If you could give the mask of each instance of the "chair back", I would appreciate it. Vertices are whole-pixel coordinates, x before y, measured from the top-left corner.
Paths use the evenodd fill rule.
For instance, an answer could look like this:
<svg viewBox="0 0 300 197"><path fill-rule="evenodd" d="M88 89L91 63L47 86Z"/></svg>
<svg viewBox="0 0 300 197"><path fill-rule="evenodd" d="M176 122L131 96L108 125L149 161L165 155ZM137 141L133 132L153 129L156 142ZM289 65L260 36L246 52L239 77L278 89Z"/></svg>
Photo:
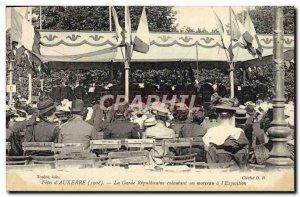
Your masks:
<svg viewBox="0 0 300 197"><path fill-rule="evenodd" d="M192 145L192 140L193 142L192 138L180 138L176 139L164 139L163 142L163 146L170 147L191 147Z"/></svg>
<svg viewBox="0 0 300 197"><path fill-rule="evenodd" d="M143 151L132 151L116 152L112 152L108 153L109 163L109 165L113 166L118 165L123 165L138 164L142 164L144 165L149 164L149 152L145 150L141 150Z"/></svg>
<svg viewBox="0 0 300 197"><path fill-rule="evenodd" d="M24 156L25 155L27 151L37 151L37 152L39 151L44 152L42 151L47 151L51 152L52 150L52 148L54 144L53 142L24 142L23 141L22 146L24 152Z"/></svg>
<svg viewBox="0 0 300 197"><path fill-rule="evenodd" d="M125 142L125 146L127 149L132 148L140 148L138 149L143 150L145 148L154 148L155 144L155 139L126 139Z"/></svg>
<svg viewBox="0 0 300 197"><path fill-rule="evenodd" d="M192 165L194 168L195 166L196 157L197 153L195 153L191 154L178 156L172 156L170 155L164 156L163 160L165 165Z"/></svg>
<svg viewBox="0 0 300 197"><path fill-rule="evenodd" d="M84 147L83 143L55 143L52 148L52 152L56 153L65 152L74 152L78 151L76 152L84 151Z"/></svg>
<svg viewBox="0 0 300 197"><path fill-rule="evenodd" d="M118 151L121 147L121 140L91 140L90 143L90 148L91 150L100 149L118 149Z"/></svg>

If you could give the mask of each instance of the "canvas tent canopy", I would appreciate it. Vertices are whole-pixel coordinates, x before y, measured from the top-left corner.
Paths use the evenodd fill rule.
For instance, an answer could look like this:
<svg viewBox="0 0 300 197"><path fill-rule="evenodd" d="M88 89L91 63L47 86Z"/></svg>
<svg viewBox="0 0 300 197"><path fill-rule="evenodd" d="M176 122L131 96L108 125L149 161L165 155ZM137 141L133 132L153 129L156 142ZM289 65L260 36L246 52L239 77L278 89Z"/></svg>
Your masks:
<svg viewBox="0 0 300 197"><path fill-rule="evenodd" d="M108 62L112 61L117 62L124 62L124 51L120 47L116 47L116 40L114 32L98 32L94 31L90 32L84 31L60 31L40 30L42 46L41 47L41 55L43 60L49 62ZM150 51L146 54L133 51L131 62L147 62L170 61L228 61L225 52L222 46L220 36L218 35L205 34L187 33L158 33L150 32ZM257 59L257 56L253 56L245 49L236 43L233 50L235 56L234 60L238 62L245 62L250 60ZM273 35L257 35L263 48L263 57L273 55ZM290 35L284 35L284 51L294 50L294 36ZM196 53L198 50L198 56Z"/></svg>

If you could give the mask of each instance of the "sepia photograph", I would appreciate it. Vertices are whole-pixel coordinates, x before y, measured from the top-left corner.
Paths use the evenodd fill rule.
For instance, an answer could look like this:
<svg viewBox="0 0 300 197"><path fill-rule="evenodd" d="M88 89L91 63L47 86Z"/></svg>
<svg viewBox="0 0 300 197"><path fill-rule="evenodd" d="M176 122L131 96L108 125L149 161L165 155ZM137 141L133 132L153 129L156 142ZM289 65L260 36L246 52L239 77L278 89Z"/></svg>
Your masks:
<svg viewBox="0 0 300 197"><path fill-rule="evenodd" d="M295 109L296 95L295 85L296 77L295 73L296 65L295 56L296 8L292 6L143 6L112 5L108 6L7 5L5 9L6 79L6 191L11 192L219 192L295 192Z"/></svg>

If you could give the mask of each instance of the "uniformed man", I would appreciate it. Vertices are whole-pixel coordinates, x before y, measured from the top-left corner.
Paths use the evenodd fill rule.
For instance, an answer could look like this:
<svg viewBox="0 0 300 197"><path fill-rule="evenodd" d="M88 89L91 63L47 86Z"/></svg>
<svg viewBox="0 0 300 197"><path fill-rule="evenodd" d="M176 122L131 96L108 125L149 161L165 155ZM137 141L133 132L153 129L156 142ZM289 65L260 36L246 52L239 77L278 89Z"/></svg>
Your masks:
<svg viewBox="0 0 300 197"><path fill-rule="evenodd" d="M85 149L88 149L90 145L90 140L96 140L97 138L97 134L95 128L91 125L83 120L83 118L86 112L84 109L84 104L83 100L77 99L72 102L71 112L73 117L69 119L69 121L62 125L61 128L58 142L63 143L83 143Z"/></svg>
<svg viewBox="0 0 300 197"><path fill-rule="evenodd" d="M78 83L77 81L77 84L74 90L74 94L77 100L78 99L85 100L87 96L87 93L84 87L83 86L83 81L79 81Z"/></svg>

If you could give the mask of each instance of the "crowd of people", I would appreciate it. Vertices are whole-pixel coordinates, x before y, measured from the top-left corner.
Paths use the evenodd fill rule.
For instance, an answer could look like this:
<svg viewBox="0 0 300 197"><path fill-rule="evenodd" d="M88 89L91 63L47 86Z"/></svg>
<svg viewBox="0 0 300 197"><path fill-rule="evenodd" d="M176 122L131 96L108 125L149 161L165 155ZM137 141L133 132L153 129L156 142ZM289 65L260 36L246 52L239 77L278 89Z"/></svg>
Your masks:
<svg viewBox="0 0 300 197"><path fill-rule="evenodd" d="M174 155L183 155L191 152L196 154L196 161L203 161L209 163L231 163L236 164L241 168L247 166L248 162L263 164L267 157L262 158L261 152L270 152L270 144L267 131L272 120L272 104L267 100L259 100L255 103L251 101L246 102L241 105L236 98L232 99L223 97L214 85L209 102L192 108L176 100L172 108L169 103L157 102L147 104L142 101L137 104L105 102L102 107L98 97L94 97L95 102L86 103L86 98L90 98L89 92L83 88L82 83L78 82L73 90L67 82L59 90L53 89L52 94L48 95L41 94L35 104L28 105L24 99L19 98L16 103L7 107L6 115L7 119L6 131L7 130L6 140L12 144L9 155L23 155L22 142L44 142L67 143L83 143L85 149L89 151L90 141L99 139L98 134L102 133L104 139L145 139L149 138L159 140L165 139L188 138L199 137L203 139L204 144L194 145L190 148L174 148L156 147L150 150L151 161L158 165L163 163L163 157L169 154ZM294 104L289 102L286 106L286 119L290 128L294 129ZM293 147L293 133L288 142L289 146Z"/></svg>

